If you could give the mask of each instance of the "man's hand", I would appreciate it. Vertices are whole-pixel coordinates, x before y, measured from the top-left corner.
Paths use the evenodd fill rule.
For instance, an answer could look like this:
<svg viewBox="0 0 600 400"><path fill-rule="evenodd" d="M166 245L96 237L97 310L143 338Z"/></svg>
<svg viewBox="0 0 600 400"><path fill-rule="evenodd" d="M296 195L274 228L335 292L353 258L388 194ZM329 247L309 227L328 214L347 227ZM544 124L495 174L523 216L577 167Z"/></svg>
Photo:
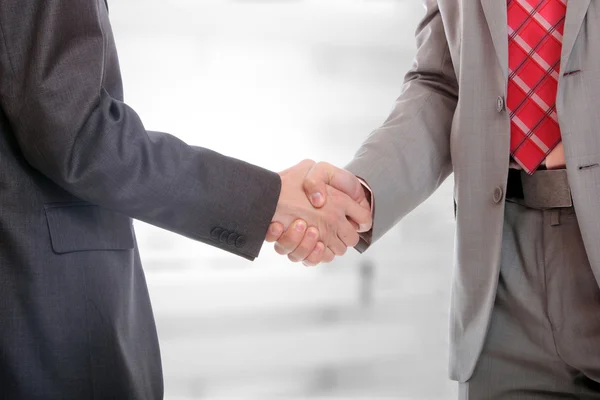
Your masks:
<svg viewBox="0 0 600 400"><path fill-rule="evenodd" d="M299 219L294 222L290 228L286 231L281 223L273 222L269 228L266 238L266 242L276 242L274 247L276 252L281 255L287 255L290 261L295 262L302 262L307 266L315 266L321 263L330 263L335 257L334 253L319 240L319 231L314 227L310 227L306 230L307 225L306 221Z"/></svg>
<svg viewBox="0 0 600 400"><path fill-rule="evenodd" d="M317 202L319 208L315 208L308 200L305 191L305 178L313 176L320 176L321 168L313 171L313 167L317 165L330 165L328 164L316 164L312 161L306 160L291 168L280 173L282 181L282 187L280 197L273 220L282 224L285 229L289 228L298 218L304 220L307 224L297 222L294 226L299 228L297 237L311 226L316 227L325 248L329 248L334 255L344 255L348 247L354 247L360 240L355 226L349 220L353 221L364 230L372 225L370 209L358 203L359 197L357 192L352 193L354 199L331 185L326 184L320 187L320 195L324 201ZM327 183L332 183L348 190L348 182L343 180L344 176L340 173L328 174ZM277 244L282 254L292 254L295 248L290 251L285 245L285 241ZM292 259L299 259L307 250L301 250L300 254L293 255ZM368 204L365 197L363 192L364 201Z"/></svg>
<svg viewBox="0 0 600 400"><path fill-rule="evenodd" d="M324 162L314 164L305 178L303 185L304 191L314 207L318 208L323 207L326 203L327 191L329 186L338 190L344 193L364 208L370 210L370 202L363 186L360 182L358 178L348 171ZM372 221L370 218L367 223L354 220L358 227L358 232L367 232L371 229Z"/></svg>
<svg viewBox="0 0 600 400"><path fill-rule="evenodd" d="M273 222L270 227L266 238L267 242L276 242L275 249L280 255L287 255L290 260L294 262L302 261L306 266L312 266L322 263L331 262L335 256L333 251L321 242L317 242L318 238L318 231L313 227L308 227L307 222L299 219L293 223L291 228L286 231L281 223ZM323 208L327 202L329 191L332 187L343 192L369 212L370 217L370 203L366 191L355 176L349 172L326 163L316 163L308 162L313 164L304 179L303 189L315 208ZM371 229L372 222L370 218L365 222L354 222L349 215L350 221L356 231L364 232Z"/></svg>

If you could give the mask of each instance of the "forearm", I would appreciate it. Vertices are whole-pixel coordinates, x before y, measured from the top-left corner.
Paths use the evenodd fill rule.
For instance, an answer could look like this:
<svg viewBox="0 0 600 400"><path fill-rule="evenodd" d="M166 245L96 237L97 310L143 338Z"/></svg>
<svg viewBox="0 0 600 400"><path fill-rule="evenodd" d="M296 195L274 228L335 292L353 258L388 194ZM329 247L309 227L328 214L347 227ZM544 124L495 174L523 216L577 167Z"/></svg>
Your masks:
<svg viewBox="0 0 600 400"><path fill-rule="evenodd" d="M448 176L452 170L450 155L450 132L458 97L458 88L440 14L435 1L426 1L427 12L417 31L418 50L413 67L406 76L404 86L392 112L383 125L368 137L346 168L367 183L372 191L375 204L373 226L370 238L364 235L361 247L363 251L371 243L377 240L406 215L431 195Z"/></svg>
<svg viewBox="0 0 600 400"><path fill-rule="evenodd" d="M374 243L411 211L431 195L451 173L452 169L449 147L449 135L451 122L454 111L454 102L441 96L429 94L423 101L423 107L411 115L412 108L399 104L396 110L398 115L376 131L365 141L354 158L345 168L365 181L369 186L373 194L373 228L370 234L370 243ZM363 252L366 244L361 241ZM363 239L368 238L369 234L363 235Z"/></svg>
<svg viewBox="0 0 600 400"><path fill-rule="evenodd" d="M18 145L30 165L75 196L132 217L216 246L248 258L256 257L263 242L279 196L280 180L277 174L219 154L206 149L191 147L170 134L147 132L136 113L122 101L116 54L106 15L99 2L78 2L74 0L8 0L0 4L1 41L0 64L3 79L0 83L2 107L9 120ZM221 228L246 239L239 241L214 235L214 228ZM41 36L36 32L42 28L46 35Z"/></svg>

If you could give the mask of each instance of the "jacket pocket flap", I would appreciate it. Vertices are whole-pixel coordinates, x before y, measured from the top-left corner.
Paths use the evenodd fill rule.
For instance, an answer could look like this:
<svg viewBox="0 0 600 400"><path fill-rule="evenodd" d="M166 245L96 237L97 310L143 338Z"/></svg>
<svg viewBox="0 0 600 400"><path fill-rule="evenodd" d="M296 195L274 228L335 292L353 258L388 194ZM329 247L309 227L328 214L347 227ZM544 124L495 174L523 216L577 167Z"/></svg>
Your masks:
<svg viewBox="0 0 600 400"><path fill-rule="evenodd" d="M87 203L77 203L66 205L46 205L45 210L53 250L59 254L82 251L99 250L128 250L134 248L134 236L130 218L114 213L99 206Z"/></svg>

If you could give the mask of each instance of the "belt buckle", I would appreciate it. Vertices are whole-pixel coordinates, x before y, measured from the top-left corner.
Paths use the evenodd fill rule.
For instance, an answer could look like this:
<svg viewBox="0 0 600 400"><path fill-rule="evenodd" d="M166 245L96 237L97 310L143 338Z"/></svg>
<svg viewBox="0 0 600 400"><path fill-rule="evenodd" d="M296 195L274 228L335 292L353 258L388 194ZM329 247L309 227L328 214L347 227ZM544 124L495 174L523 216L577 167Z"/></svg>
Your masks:
<svg viewBox="0 0 600 400"><path fill-rule="evenodd" d="M561 208L573 207L571 192L568 182L566 169L558 170L538 170L532 175L527 174L524 170L520 172L523 192L523 200L526 206L538 209Z"/></svg>

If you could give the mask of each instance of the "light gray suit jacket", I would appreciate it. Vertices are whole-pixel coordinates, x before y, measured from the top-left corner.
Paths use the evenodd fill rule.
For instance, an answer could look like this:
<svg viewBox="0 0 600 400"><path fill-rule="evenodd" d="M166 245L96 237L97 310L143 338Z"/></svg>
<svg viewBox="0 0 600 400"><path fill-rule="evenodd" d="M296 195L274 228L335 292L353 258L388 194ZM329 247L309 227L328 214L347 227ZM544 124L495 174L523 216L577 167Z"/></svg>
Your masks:
<svg viewBox="0 0 600 400"><path fill-rule="evenodd" d="M472 373L484 342L498 281L505 192L509 162L509 116L505 107L508 61L507 10L505 0L424 0L426 15L417 29L418 52L395 108L385 123L368 137L347 168L368 183L374 191L375 213L372 241L376 241L407 214L432 194L453 171L455 180L456 234L450 329L450 375L454 380L467 381ZM600 283L600 222L598 218L600 201L600 2L593 0L569 0L564 35L557 107L572 194L588 256L596 277ZM362 251L370 244L362 243Z"/></svg>
<svg viewBox="0 0 600 400"><path fill-rule="evenodd" d="M124 103L118 60L105 0L1 0L0 5L0 399L67 400L99 399L158 400L164 396L157 334L131 219L136 218L249 259L258 256L279 197L280 180L277 174L202 148L191 147L169 134L147 131L134 111Z"/></svg>

